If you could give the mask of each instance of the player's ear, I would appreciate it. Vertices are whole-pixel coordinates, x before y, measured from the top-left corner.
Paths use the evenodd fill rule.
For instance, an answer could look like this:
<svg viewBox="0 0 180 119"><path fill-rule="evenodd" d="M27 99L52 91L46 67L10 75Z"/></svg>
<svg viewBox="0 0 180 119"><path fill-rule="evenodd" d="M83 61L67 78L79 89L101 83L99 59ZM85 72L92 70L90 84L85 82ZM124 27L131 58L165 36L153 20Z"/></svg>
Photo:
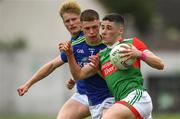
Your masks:
<svg viewBox="0 0 180 119"><path fill-rule="evenodd" d="M121 36L124 32L124 28L125 27L121 26L119 28L119 34L121 34Z"/></svg>

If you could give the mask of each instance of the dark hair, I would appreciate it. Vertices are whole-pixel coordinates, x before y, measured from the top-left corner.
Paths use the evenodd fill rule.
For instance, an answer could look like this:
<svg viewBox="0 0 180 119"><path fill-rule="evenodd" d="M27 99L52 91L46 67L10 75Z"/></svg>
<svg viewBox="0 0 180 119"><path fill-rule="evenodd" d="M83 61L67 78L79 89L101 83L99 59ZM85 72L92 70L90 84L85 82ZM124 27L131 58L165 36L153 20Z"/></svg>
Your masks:
<svg viewBox="0 0 180 119"><path fill-rule="evenodd" d="M99 20L99 15L96 11L91 9L86 9L88 10L84 10L81 14L80 18L81 22L84 21L90 21Z"/></svg>
<svg viewBox="0 0 180 119"><path fill-rule="evenodd" d="M111 13L107 15L103 18L103 21L108 20L108 21L117 23L121 25L125 25L124 24L125 21L123 16L117 13Z"/></svg>

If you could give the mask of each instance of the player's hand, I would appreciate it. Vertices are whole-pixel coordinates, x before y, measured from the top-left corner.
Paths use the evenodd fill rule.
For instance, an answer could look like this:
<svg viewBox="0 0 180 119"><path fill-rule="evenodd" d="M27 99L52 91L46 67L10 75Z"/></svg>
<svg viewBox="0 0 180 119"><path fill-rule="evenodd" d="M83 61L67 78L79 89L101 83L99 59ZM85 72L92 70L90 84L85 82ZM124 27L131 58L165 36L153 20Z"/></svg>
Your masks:
<svg viewBox="0 0 180 119"><path fill-rule="evenodd" d="M98 69L99 65L99 57L96 55L91 56L89 57L90 63L88 64L94 68Z"/></svg>
<svg viewBox="0 0 180 119"><path fill-rule="evenodd" d="M65 42L60 42L58 46L60 51L60 52L64 52L64 47L67 41L63 41Z"/></svg>
<svg viewBox="0 0 180 119"><path fill-rule="evenodd" d="M19 95L19 96L23 96L28 90L29 89L28 86L24 85L20 86L17 90L17 91Z"/></svg>
<svg viewBox="0 0 180 119"><path fill-rule="evenodd" d="M123 53L120 58L127 57L127 60L133 58L139 58L141 55L143 53L134 46L135 45L129 44L128 43L129 47L125 46L121 46L125 48L126 49L120 52Z"/></svg>
<svg viewBox="0 0 180 119"><path fill-rule="evenodd" d="M63 52L64 48L64 42L60 42L58 45L59 51L62 52Z"/></svg>
<svg viewBox="0 0 180 119"><path fill-rule="evenodd" d="M75 80L71 79L70 79L66 81L66 86L70 91L75 85Z"/></svg>
<svg viewBox="0 0 180 119"><path fill-rule="evenodd" d="M59 50L65 52L67 56L68 55L72 55L73 53L72 47L70 42L68 41L64 41L66 42L59 43Z"/></svg>

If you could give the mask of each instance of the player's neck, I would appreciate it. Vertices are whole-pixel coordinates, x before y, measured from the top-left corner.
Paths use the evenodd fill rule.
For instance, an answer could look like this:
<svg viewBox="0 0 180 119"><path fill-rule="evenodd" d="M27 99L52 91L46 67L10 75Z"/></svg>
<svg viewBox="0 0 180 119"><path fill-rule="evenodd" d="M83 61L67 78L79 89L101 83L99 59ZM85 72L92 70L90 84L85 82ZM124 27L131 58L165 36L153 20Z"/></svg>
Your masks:
<svg viewBox="0 0 180 119"><path fill-rule="evenodd" d="M120 44L118 43L123 41L123 37L120 35L118 36L113 40L112 41L112 42L107 43L109 44L105 44L110 48L112 48L118 44Z"/></svg>
<svg viewBox="0 0 180 119"><path fill-rule="evenodd" d="M119 41L116 41L110 44L107 44L107 47L111 49L115 47L115 46L119 44Z"/></svg>
<svg viewBox="0 0 180 119"><path fill-rule="evenodd" d="M71 35L72 38L74 38L78 36L80 36L78 35L82 32L80 30L79 32L72 34Z"/></svg>
<svg viewBox="0 0 180 119"><path fill-rule="evenodd" d="M101 42L102 44L102 41L100 37L98 37L98 38L94 40L88 39L86 37L86 43L91 46L95 46L100 44Z"/></svg>

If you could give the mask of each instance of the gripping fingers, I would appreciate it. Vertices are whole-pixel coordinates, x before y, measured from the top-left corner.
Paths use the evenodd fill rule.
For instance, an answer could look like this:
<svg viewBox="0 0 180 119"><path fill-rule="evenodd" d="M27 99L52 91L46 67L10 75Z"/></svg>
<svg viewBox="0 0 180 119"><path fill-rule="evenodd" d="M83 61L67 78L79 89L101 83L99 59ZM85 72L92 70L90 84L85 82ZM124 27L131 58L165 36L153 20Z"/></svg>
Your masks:
<svg viewBox="0 0 180 119"><path fill-rule="evenodd" d="M23 96L27 91L22 89L17 89L19 96Z"/></svg>
<svg viewBox="0 0 180 119"><path fill-rule="evenodd" d="M133 53L129 52L128 53L124 53L120 55L120 58L129 57L131 57L131 54Z"/></svg>

